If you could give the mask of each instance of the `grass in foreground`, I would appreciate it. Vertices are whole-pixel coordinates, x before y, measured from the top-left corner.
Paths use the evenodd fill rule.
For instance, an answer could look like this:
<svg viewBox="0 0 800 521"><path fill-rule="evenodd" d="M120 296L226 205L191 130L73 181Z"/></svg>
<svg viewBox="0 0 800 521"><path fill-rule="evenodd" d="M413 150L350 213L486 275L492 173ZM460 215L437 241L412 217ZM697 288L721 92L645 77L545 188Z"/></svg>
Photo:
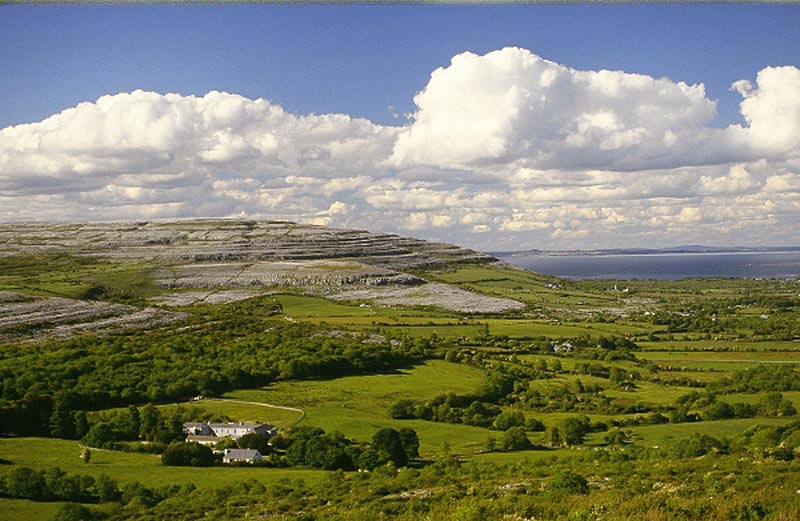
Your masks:
<svg viewBox="0 0 800 521"><path fill-rule="evenodd" d="M310 480L316 480L325 475L324 471L297 469L251 468L245 467L170 467L161 464L160 456L98 449L91 449L91 463L84 463L80 457L82 449L78 441L46 438L0 438L0 456L16 465L40 469L51 467L58 467L69 473L90 475L96 478L104 474L116 480L121 484L137 481L153 487L192 482L199 488L215 489L239 481L254 479L266 483L285 478ZM5 466L7 470L13 467Z"/></svg>

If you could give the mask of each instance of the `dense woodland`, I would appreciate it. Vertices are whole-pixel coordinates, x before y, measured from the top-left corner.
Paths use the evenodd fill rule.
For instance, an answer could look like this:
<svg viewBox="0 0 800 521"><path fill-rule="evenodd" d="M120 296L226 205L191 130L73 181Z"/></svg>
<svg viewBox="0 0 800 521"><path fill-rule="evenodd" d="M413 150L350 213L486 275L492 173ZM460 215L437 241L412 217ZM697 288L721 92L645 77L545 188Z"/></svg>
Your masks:
<svg viewBox="0 0 800 521"><path fill-rule="evenodd" d="M428 308L384 308L337 304L303 294L258 296L232 303L184 305L185 318L162 328L31 339L29 328L5 327L0 352L0 499L0 512L36 511L31 505L45 505L53 519L239 519L259 516L290 519L791 519L800 518L800 416L800 286L794 281L701 280L666 282L626 282L625 302L612 281L559 281L502 267L452 265L414 274L494 296L514 296L527 304L525 310L470 316ZM382 403L368 419L370 430L353 434L325 415L287 421L270 444L252 437L214 447L258 448L265 461L243 469L245 477L222 479L223 465L211 448L184 442L183 422L249 420L214 410L195 396L228 398L310 384L327 389L369 374L401 379L432 362L481 378L474 386L448 387L447 377ZM165 485L129 477L120 467L96 468L98 458L123 456L133 458L160 458L153 475L186 466L198 467L194 479L185 477ZM154 291L143 274L135 287L104 281L102 292L80 293L79 297L137 304ZM31 444L73 442L61 465L26 458L5 448L29 439ZM42 292L35 274L45 266L68 273L71 260L44 258L40 267L28 257L15 268L13 257L1 259L11 273L26 277L27 291ZM290 399L278 405L325 410L324 396ZM441 446L427 441L425 433L441 433ZM329 416L355 414L329 406ZM480 439L480 443L459 440L464 432ZM0 278L9 290L20 291L20 285ZM222 480L208 488L203 474ZM346 395L354 403L370 397Z"/></svg>

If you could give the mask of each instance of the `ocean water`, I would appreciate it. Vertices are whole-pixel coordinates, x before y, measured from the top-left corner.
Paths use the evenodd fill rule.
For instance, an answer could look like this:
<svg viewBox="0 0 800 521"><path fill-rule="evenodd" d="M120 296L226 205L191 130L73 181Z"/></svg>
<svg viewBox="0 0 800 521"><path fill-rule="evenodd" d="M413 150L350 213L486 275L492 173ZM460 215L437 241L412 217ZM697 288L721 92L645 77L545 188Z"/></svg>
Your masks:
<svg viewBox="0 0 800 521"><path fill-rule="evenodd" d="M643 279L674 280L703 277L800 279L800 252L794 252L716 253L578 255L539 255L523 254L503 255L497 257L527 270L572 279Z"/></svg>

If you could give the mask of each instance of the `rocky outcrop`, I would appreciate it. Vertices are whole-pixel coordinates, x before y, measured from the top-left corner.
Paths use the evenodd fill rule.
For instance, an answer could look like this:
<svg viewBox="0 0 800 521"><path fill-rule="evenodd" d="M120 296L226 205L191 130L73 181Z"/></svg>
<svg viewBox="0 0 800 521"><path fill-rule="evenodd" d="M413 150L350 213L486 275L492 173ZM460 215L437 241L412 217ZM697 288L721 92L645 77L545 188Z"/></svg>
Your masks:
<svg viewBox="0 0 800 521"><path fill-rule="evenodd" d="M63 224L21 223L0 225L0 255L28 252L51 252L68 250L75 254L130 258L153 258L172 263L197 262L234 262L312 260L321 259L357 259L364 264L397 271L425 268L451 263L474 262L493 262L494 258L464 248L392 235L355 230L344 230L279 221L188 220L164 222Z"/></svg>
<svg viewBox="0 0 800 521"><path fill-rule="evenodd" d="M0 340L64 337L90 331L96 333L116 331L128 329L151 329L184 318L186 314L149 307L145 308L99 301L88 301L59 297L37 297L11 292L0 292Z"/></svg>
<svg viewBox="0 0 800 521"><path fill-rule="evenodd" d="M430 306L471 313L491 313L523 308L524 304L508 299L490 297L443 284L431 284L416 274L428 269L497 261L488 255L451 245L367 231L336 229L278 221L257 221L207 219L126 223L30 223L0 224L0 257L24 253L65 252L75 255L147 262L154 266L153 284L165 291L150 302L168 306L234 301L271 292L292 290L331 298L390 306ZM0 329L3 325L3 313L7 313L9 325L23 326L43 323L45 314L55 318L55 329L76 332L83 331L81 324L90 323L100 328L115 326L117 317L128 316L131 324L159 324L175 319L177 315L161 315L150 308L130 308L116 304L60 299L21 301L19 296L0 294ZM30 321L25 314L28 306L31 310Z"/></svg>

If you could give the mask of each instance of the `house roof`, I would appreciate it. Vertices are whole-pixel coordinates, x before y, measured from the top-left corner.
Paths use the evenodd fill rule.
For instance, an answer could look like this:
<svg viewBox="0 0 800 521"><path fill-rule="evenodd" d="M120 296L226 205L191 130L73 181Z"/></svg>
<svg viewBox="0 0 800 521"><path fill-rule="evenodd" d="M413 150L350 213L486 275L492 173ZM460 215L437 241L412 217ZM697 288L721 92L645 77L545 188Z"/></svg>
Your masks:
<svg viewBox="0 0 800 521"><path fill-rule="evenodd" d="M249 449L227 449L224 454L224 457L229 460L251 460L262 457L258 450Z"/></svg>
<svg viewBox="0 0 800 521"><path fill-rule="evenodd" d="M213 429L222 428L235 428L250 429L255 430L264 427L270 427L266 425L259 423L249 424L251 423L241 423L229 422L227 423L208 423L209 427Z"/></svg>
<svg viewBox="0 0 800 521"><path fill-rule="evenodd" d="M197 435L189 434L186 438L186 442L192 441L201 443L204 442L218 442L227 438L214 436L204 435Z"/></svg>

